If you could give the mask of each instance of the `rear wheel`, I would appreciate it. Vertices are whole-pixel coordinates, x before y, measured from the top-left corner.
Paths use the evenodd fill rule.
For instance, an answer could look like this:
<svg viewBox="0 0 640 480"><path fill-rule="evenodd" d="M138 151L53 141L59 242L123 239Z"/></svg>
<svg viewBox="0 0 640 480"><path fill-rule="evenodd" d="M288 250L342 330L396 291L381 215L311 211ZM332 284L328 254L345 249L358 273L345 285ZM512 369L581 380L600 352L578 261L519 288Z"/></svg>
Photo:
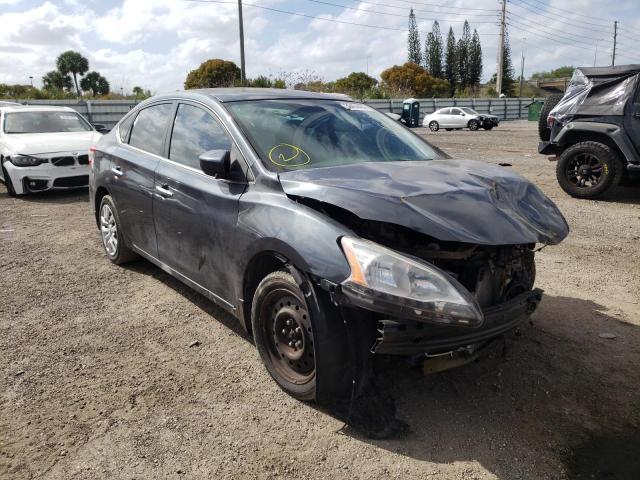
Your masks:
<svg viewBox="0 0 640 480"><path fill-rule="evenodd" d="M539 136L542 141L550 141L551 130L548 128L547 123L548 116L551 111L560 101L563 97L563 94L557 94L547 97L541 110L538 124Z"/></svg>
<svg viewBox="0 0 640 480"><path fill-rule="evenodd" d="M117 216L116 209L111 196L105 195L100 202L99 223L103 246L108 258L115 264L122 264L137 259L138 255L127 246L123 237L121 225Z"/></svg>
<svg viewBox="0 0 640 480"><path fill-rule="evenodd" d="M9 196L13 197L17 196L16 192L14 188L10 177L7 171L3 165L2 170L5 185Z"/></svg>
<svg viewBox="0 0 640 480"><path fill-rule="evenodd" d="M468 122L468 126L469 130L473 131L477 131L479 128L479 122L476 120L473 119Z"/></svg>
<svg viewBox="0 0 640 480"><path fill-rule="evenodd" d="M571 196L579 198L593 198L603 194L612 187L619 184L624 170L616 153L607 145L596 142L580 142L566 149L561 155L556 168L557 179L562 189Z"/></svg>
<svg viewBox="0 0 640 480"><path fill-rule="evenodd" d="M431 121L429 124L429 129L434 132L436 132L438 131L440 127L437 121Z"/></svg>

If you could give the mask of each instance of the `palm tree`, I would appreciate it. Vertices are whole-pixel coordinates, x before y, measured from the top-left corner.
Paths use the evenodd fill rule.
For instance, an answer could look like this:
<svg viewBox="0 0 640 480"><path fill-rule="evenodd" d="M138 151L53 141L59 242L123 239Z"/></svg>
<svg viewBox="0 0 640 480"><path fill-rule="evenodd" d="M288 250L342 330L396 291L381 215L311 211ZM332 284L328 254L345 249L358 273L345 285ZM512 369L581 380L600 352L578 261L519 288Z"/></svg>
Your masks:
<svg viewBox="0 0 640 480"><path fill-rule="evenodd" d="M63 53L57 58L57 69L64 75L72 73L76 89L77 95L80 96L80 91L77 78L77 74L82 75L87 72L89 68L89 61L79 53L71 50Z"/></svg>

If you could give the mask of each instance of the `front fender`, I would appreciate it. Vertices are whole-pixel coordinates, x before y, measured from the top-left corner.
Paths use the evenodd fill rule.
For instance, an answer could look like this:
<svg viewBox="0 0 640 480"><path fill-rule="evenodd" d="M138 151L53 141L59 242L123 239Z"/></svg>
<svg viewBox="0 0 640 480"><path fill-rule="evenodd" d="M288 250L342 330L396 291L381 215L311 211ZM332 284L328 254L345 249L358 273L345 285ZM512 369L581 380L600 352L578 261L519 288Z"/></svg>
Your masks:
<svg viewBox="0 0 640 480"><path fill-rule="evenodd" d="M604 135L614 141L627 160L634 158L634 147L625 134L624 129L617 125L609 123L573 121L566 124L554 137L553 142L562 147L571 143L571 137L576 134L581 134L586 132Z"/></svg>

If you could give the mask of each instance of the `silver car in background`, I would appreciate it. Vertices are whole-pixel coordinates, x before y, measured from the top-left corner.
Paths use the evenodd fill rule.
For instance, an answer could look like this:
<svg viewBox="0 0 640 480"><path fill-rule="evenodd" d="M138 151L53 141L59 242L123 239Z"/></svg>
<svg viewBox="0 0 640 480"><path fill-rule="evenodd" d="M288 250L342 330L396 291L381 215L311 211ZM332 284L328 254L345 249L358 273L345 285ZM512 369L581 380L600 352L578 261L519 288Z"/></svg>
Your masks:
<svg viewBox="0 0 640 480"><path fill-rule="evenodd" d="M466 107L445 107L425 116L423 120L423 126L428 127L431 131L435 132L442 128L448 130L468 128L473 131L480 129L490 130L499 125L499 118L493 115L481 114L470 108Z"/></svg>

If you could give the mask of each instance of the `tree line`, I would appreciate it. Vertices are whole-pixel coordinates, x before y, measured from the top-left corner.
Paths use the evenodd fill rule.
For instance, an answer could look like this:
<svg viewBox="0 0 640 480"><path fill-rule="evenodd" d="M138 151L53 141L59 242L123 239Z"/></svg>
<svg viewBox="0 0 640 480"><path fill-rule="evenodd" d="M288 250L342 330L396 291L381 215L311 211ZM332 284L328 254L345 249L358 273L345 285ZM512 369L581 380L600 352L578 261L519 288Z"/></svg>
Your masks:
<svg viewBox="0 0 640 480"><path fill-rule="evenodd" d="M47 72L42 78L43 88L39 89L30 85L14 85L0 84L0 96L19 99L24 98L34 98L38 99L55 98L94 97L110 98L110 82L97 71L89 71L89 60L78 52L70 50L60 54L55 61L56 69ZM150 97L152 92L136 85L133 89L134 98L139 99Z"/></svg>

